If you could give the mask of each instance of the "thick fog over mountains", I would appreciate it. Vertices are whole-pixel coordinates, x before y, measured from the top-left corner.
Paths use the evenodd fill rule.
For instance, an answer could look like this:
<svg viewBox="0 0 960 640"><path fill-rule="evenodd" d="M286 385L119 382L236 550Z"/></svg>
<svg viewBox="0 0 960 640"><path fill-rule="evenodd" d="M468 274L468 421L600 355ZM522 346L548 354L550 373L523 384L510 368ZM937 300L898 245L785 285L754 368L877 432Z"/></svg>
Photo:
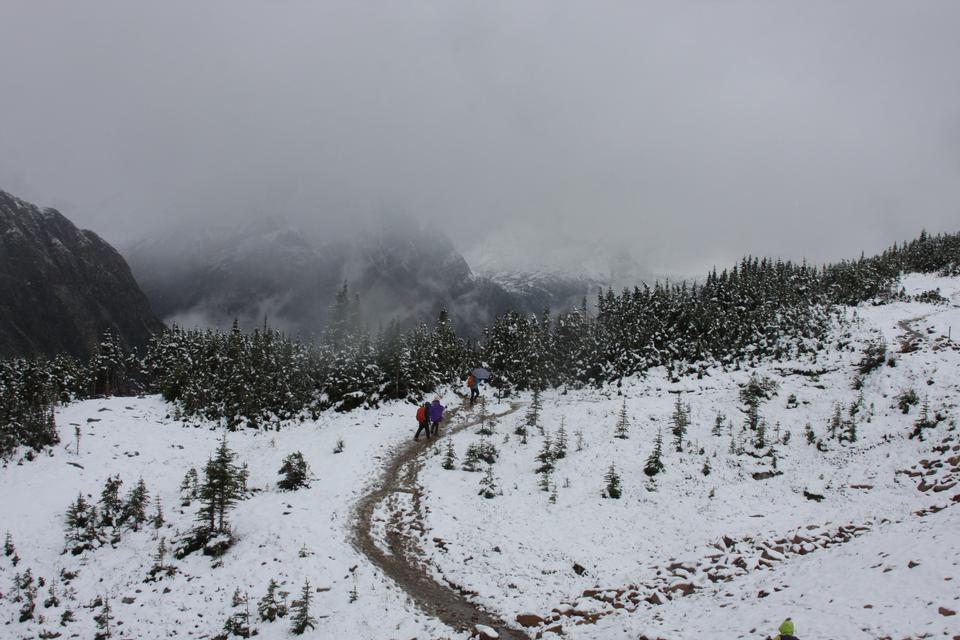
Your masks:
<svg viewBox="0 0 960 640"><path fill-rule="evenodd" d="M0 72L7 98L0 106L0 186L42 206L53 206L123 249L178 233L163 246L173 254L186 250L177 239L200 220L238 227L243 220L280 215L323 235L358 216L400 210L449 237L461 254L485 256L486 269L509 272L544 264L568 269L596 254L623 252L644 271L694 274L747 253L820 261L871 252L920 231L952 230L960 197L960 88L952 61L960 59L960 5L954 2L734 3L425 3L85 2L13 2L0 4Z"/></svg>

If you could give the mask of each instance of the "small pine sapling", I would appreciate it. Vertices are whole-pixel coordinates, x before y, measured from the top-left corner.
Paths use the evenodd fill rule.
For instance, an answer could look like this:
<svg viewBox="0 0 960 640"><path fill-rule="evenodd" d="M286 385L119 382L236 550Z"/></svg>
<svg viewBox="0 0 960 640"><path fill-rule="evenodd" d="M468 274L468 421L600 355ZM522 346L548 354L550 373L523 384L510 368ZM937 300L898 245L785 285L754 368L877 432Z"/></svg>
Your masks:
<svg viewBox="0 0 960 640"><path fill-rule="evenodd" d="M578 429L575 433L576 441L576 452L582 452L585 447L585 443L582 429Z"/></svg>
<svg viewBox="0 0 960 640"><path fill-rule="evenodd" d="M664 471L664 465L662 461L662 433L658 428L658 432L655 441L653 450L645 463L644 473L651 478Z"/></svg>
<svg viewBox="0 0 960 640"><path fill-rule="evenodd" d="M721 436L725 418L722 414L717 414L713 427L711 430L711 435L717 437Z"/></svg>
<svg viewBox="0 0 960 640"><path fill-rule="evenodd" d="M16 551L11 534L8 530L5 535L4 544L4 554L7 558L16 555Z"/></svg>
<svg viewBox="0 0 960 640"><path fill-rule="evenodd" d="M457 457L451 438L447 440L445 453L441 465L444 470L451 470L455 469Z"/></svg>
<svg viewBox="0 0 960 640"><path fill-rule="evenodd" d="M151 520L154 529L159 529L164 526L165 521L160 496L156 494L155 499L155 506L154 513Z"/></svg>
<svg viewBox="0 0 960 640"><path fill-rule="evenodd" d="M305 580L304 584L301 590L301 597L293 601L291 608L291 632L296 635L302 635L308 628L315 629L317 621L311 614L310 607L313 598L309 581Z"/></svg>
<svg viewBox="0 0 960 640"><path fill-rule="evenodd" d="M51 582L48 588L48 596L43 603L44 608L59 608L61 601L56 585L56 581L51 581Z"/></svg>
<svg viewBox="0 0 960 640"><path fill-rule="evenodd" d="M185 475L180 485L180 490L183 506L189 506L192 500L198 498L199 486L198 474L196 468L190 468Z"/></svg>
<svg viewBox="0 0 960 640"><path fill-rule="evenodd" d="M231 600L231 606L233 611L227 619L224 625L224 631L226 634L244 638L249 638L257 633L256 629L251 628L251 619L249 607L249 596L245 591L242 595L238 587L234 593Z"/></svg>
<svg viewBox="0 0 960 640"><path fill-rule="evenodd" d="M538 481L538 486L540 490L547 493L552 485L552 469L551 471L540 472L540 478Z"/></svg>
<svg viewBox="0 0 960 640"><path fill-rule="evenodd" d="M143 478L140 478L138 482L128 495L123 505L122 509L120 522L126 525L136 532L142 524L147 521L147 507L149 499L149 495Z"/></svg>
<svg viewBox="0 0 960 640"><path fill-rule="evenodd" d="M629 436L629 430L630 424L626 406L626 399L624 399L622 405L615 428L615 432L614 437L620 439L627 439Z"/></svg>
<svg viewBox="0 0 960 640"><path fill-rule="evenodd" d="M100 612L94 618L97 631L93 640L105 640L112 637L112 633L110 623L114 618L109 602L108 598L101 598Z"/></svg>
<svg viewBox="0 0 960 640"><path fill-rule="evenodd" d="M711 472L711 467L709 461L710 460L705 460L702 468L701 471L704 476L708 476Z"/></svg>
<svg viewBox="0 0 960 640"><path fill-rule="evenodd" d="M480 481L480 488L479 495L480 495L487 499L492 499L498 495L498 489L495 478L493 474L492 466L488 466L486 471L483 477Z"/></svg>
<svg viewBox="0 0 960 640"><path fill-rule="evenodd" d="M278 473L284 477L278 483L278 488L284 491L294 491L300 488L304 488L309 486L309 471L308 466L301 452L297 451L285 457Z"/></svg>
<svg viewBox="0 0 960 640"><path fill-rule="evenodd" d="M921 406L920 412L913 424L914 428L908 437L912 438L917 437L920 441L924 441L923 430L934 428L936 425L936 421L930 418L929 399L925 398Z"/></svg>
<svg viewBox="0 0 960 640"><path fill-rule="evenodd" d="M568 446L567 439L567 435L565 427L565 422L563 418L561 418L561 422L553 448L552 455L555 460L565 458L566 456Z"/></svg>
<svg viewBox="0 0 960 640"><path fill-rule="evenodd" d="M486 411L485 401L481 398L477 419L479 426L478 435L490 436L495 433L494 425L487 410Z"/></svg>
<svg viewBox="0 0 960 640"><path fill-rule="evenodd" d="M762 449L766 447L766 435L767 425L765 420L761 419L758 423L755 433L754 445L755 449Z"/></svg>
<svg viewBox="0 0 960 640"><path fill-rule="evenodd" d="M539 474L544 474L552 472L554 468L553 462L554 460L552 441L549 432L544 436L544 441L541 449L535 459L540 463L535 472Z"/></svg>
<svg viewBox="0 0 960 640"><path fill-rule="evenodd" d="M810 423L806 422L804 429L804 433L806 441L808 445L813 445L816 441L816 435Z"/></svg>
<svg viewBox="0 0 960 640"><path fill-rule="evenodd" d="M604 477L605 486L601 497L607 498L618 499L622 496L621 487L621 480L619 475L616 470L615 466L611 464Z"/></svg>
<svg viewBox="0 0 960 640"><path fill-rule="evenodd" d="M536 428L541 435L543 435L543 427L540 420L542 409L542 401L540 387L534 388L532 399L526 415L526 427ZM528 431L524 428L524 434L517 433L517 435L524 435Z"/></svg>
<svg viewBox="0 0 960 640"><path fill-rule="evenodd" d="M279 586L275 579L271 579L265 595L259 600L257 609L260 620L272 622L287 615L287 604L278 598L277 590Z"/></svg>
<svg viewBox="0 0 960 640"><path fill-rule="evenodd" d="M353 575L353 583L349 592L348 593L348 599L351 604L356 602L359 598L359 593L357 583L357 578L355 572Z"/></svg>
<svg viewBox="0 0 960 640"><path fill-rule="evenodd" d="M123 504L120 497L120 488L123 484L119 476L112 476L107 478L103 489L102 489L99 503L100 525L106 527L118 527L120 523Z"/></svg>
<svg viewBox="0 0 960 640"><path fill-rule="evenodd" d="M674 438L674 444L677 452L683 452L683 443L689 423L689 416L682 403L680 395L678 393L676 400L673 414L671 416L671 427Z"/></svg>
<svg viewBox="0 0 960 640"><path fill-rule="evenodd" d="M22 604L19 611L19 622L22 623L33 619L36 606L37 588L31 569L28 568L19 578L17 586L18 597Z"/></svg>
<svg viewBox="0 0 960 640"><path fill-rule="evenodd" d="M842 407L839 403L835 403L834 410L828 425L828 435L829 439L838 439L841 435L843 424Z"/></svg>

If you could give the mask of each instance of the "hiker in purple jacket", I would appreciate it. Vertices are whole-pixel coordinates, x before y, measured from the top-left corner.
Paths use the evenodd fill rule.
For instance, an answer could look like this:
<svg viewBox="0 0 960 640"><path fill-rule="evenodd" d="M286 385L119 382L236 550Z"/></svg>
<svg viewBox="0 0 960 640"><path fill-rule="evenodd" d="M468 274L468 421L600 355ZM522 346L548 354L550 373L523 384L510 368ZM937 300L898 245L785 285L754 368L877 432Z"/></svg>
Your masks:
<svg viewBox="0 0 960 640"><path fill-rule="evenodd" d="M439 398L435 398L430 405L429 414L430 420L432 424L433 436L437 435L440 423L443 420L444 408L440 402Z"/></svg>

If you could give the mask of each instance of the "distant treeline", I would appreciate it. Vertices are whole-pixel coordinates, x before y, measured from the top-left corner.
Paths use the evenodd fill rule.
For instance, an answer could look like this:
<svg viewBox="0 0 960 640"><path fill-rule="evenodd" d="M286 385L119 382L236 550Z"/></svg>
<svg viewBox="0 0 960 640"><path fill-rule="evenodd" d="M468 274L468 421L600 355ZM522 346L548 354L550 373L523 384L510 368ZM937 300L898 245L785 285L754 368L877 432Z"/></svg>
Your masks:
<svg viewBox="0 0 960 640"><path fill-rule="evenodd" d="M331 310L331 322L315 344L301 343L267 327L252 332L170 329L153 337L143 358L123 352L109 334L92 360L84 364L65 356L49 360L10 360L0 363L0 455L23 443L37 449L57 438L52 426L52 404L70 399L112 394L161 393L182 417L220 420L230 427L261 427L334 409L342 411L375 406L386 399L419 398L464 377L468 370L483 363L496 375L491 383L506 395L520 390L558 386L603 385L657 366L667 366L673 375L696 374L709 365L734 366L764 358L783 358L822 348L833 306L898 299L894 285L901 272L958 274L960 267L960 234L922 236L876 256L819 267L748 257L729 270L711 272L700 283L661 284L598 294L596 304L557 314L524 315L512 312L498 317L478 344L458 338L444 311L432 326L422 324L406 332L394 324L372 334L359 323L359 301L344 284Z"/></svg>

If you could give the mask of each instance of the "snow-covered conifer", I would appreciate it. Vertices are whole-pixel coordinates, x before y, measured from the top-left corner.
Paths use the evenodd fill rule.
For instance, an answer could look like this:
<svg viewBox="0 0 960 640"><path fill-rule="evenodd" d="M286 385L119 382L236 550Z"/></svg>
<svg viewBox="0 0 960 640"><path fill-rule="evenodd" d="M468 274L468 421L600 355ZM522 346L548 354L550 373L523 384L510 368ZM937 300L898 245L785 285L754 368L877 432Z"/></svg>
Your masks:
<svg viewBox="0 0 960 640"><path fill-rule="evenodd" d="M309 471L308 466L301 452L297 451L285 457L278 473L284 477L278 483L278 488L284 491L292 491L309 486Z"/></svg>

